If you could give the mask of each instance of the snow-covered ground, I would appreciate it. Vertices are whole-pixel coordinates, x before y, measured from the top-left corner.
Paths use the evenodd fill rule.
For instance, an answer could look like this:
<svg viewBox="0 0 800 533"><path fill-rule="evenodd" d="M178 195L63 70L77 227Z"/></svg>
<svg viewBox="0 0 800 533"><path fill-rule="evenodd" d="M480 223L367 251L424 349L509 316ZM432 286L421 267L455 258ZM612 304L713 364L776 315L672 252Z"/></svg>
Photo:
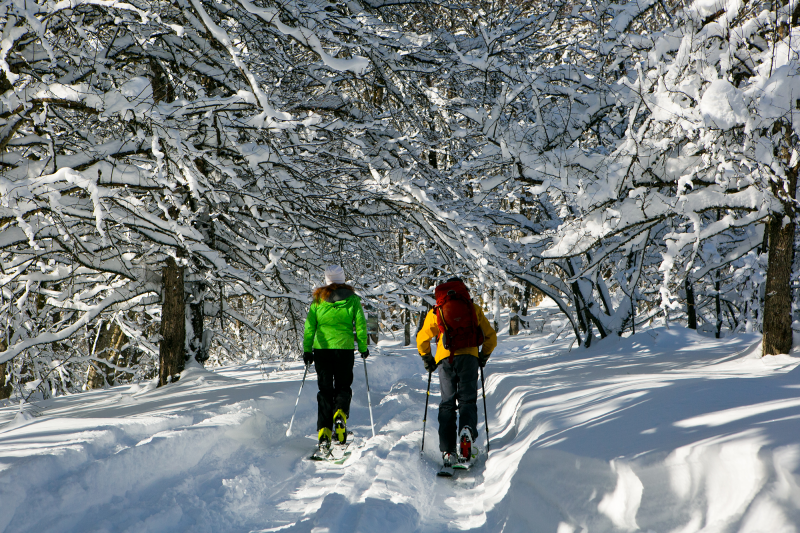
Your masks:
<svg viewBox="0 0 800 533"><path fill-rule="evenodd" d="M674 532L796 532L800 525L800 358L791 356L760 358L759 337L747 334L720 340L675 327L649 330L628 338L607 339L586 350L543 335L501 336L499 347L485 370L491 453L473 470L448 479L434 477L439 460L436 417L439 387L434 376L424 455L420 455L426 376L415 349L389 344L367 361L376 433L344 466L307 461L315 442L316 382L311 373L302 394L292 438L285 435L303 373L302 362L282 371L250 365L211 372L193 366L178 383L161 389L125 386L46 401L23 413L11 406L0 409L0 532L247 532L251 531L408 533L456 530L491 532L541 532L564 533L615 531ZM371 436L362 362L357 359L350 425L359 436ZM485 446L482 407L479 445Z"/></svg>

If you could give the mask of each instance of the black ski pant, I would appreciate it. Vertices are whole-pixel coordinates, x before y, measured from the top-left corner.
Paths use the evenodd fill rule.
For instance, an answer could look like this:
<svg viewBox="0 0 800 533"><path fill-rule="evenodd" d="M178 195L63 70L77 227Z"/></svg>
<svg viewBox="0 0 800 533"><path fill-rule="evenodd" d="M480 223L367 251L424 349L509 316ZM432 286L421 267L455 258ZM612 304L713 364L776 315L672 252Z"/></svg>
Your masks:
<svg viewBox="0 0 800 533"><path fill-rule="evenodd" d="M349 409L352 396L352 390L354 359L354 349L314 349L314 362L317 375L319 391L317 396L318 408L317 431L323 428L333 429L333 417L335 412L340 409L349 417Z"/></svg>
<svg viewBox="0 0 800 533"><path fill-rule="evenodd" d="M439 364L438 373L440 382L441 398L438 415L440 451L455 453L458 435L464 427L469 427L473 442L477 439L477 404L478 358L469 353L446 358ZM455 421L458 415L458 425Z"/></svg>

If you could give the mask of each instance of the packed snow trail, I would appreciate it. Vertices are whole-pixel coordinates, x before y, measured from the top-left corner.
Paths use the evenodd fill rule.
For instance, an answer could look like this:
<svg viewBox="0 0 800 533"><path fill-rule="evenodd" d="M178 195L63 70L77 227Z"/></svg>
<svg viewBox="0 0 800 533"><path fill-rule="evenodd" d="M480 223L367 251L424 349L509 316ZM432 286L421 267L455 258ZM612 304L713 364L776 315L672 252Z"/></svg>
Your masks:
<svg viewBox="0 0 800 533"><path fill-rule="evenodd" d="M125 386L39 402L35 410L20 414L16 406L0 408L0 531L9 532L331 532L436 532L443 531L576 533L585 531L794 532L800 522L800 371L797 357L783 356L761 359L756 335L715 340L681 328L650 330L625 339L607 339L586 350L540 336L503 337L485 372L493 451L474 468L449 479L434 476L439 466L437 423L438 383L434 375L424 457L419 452L427 375L414 349L388 345L367 360L377 435L371 439L364 381L356 377L349 428L367 441L342 465L307 460L315 444L316 384L310 372L290 437L285 436L303 371L302 362L263 374L256 364L211 372L192 366L178 383L161 389ZM478 445L485 449L482 410Z"/></svg>

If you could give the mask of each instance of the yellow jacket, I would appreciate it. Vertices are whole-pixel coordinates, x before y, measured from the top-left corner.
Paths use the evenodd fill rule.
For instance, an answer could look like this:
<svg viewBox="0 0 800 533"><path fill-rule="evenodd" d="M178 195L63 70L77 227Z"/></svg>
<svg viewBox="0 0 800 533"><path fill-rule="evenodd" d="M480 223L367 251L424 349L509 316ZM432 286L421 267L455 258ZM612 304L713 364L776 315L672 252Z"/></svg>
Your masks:
<svg viewBox="0 0 800 533"><path fill-rule="evenodd" d="M430 340L438 336L438 341L436 355L435 359L437 363L451 355L449 351L444 348L442 344L442 340L434 311L430 310L425 319L423 326L417 335L417 345L419 353L423 356L431 354ZM477 305L473 303L479 323L485 337L482 350L485 355L491 354L497 344L497 337L494 330L486 318L481 308ZM470 354L478 357L479 353L478 347L470 347L456 350L454 355L465 354Z"/></svg>

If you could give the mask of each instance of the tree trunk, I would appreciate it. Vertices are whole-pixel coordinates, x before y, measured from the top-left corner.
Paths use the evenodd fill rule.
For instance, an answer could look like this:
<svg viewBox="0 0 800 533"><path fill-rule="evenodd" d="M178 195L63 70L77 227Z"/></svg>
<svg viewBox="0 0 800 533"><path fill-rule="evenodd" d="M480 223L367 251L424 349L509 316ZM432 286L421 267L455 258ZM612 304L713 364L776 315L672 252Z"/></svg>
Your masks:
<svg viewBox="0 0 800 533"><path fill-rule="evenodd" d="M771 183L773 194L782 200L784 211L783 216L773 214L768 220L769 245L767 275L764 305L762 355L788 354L792 346L792 298L791 277L794 257L795 219L796 212L795 205L798 173L800 173L800 160L790 167L792 147L797 145L797 139L790 124L780 121L773 125L773 135L784 132L784 142L775 148L775 155L782 159L785 164L786 181L776 181Z"/></svg>
<svg viewBox="0 0 800 533"><path fill-rule="evenodd" d="M697 326L696 307L694 294L689 275L687 275L685 279L685 286L688 321L687 328L696 330Z"/></svg>
<svg viewBox="0 0 800 533"><path fill-rule="evenodd" d="M380 318L377 310L371 307L365 308L366 317L367 339L368 344L372 344L377 345L379 341Z"/></svg>
<svg viewBox="0 0 800 533"><path fill-rule="evenodd" d="M497 332L499 331L498 326L498 317L500 306L499 292L494 289L491 289L492 311L493 318L492 323L493 329Z"/></svg>
<svg viewBox="0 0 800 533"><path fill-rule="evenodd" d="M0 400L2 400L10 398L13 388L10 382L6 384L7 375L6 374L9 361L0 363ZM0 352L5 351L8 346L5 338L0 338Z"/></svg>
<svg viewBox="0 0 800 533"><path fill-rule="evenodd" d="M408 294L403 295L405 306L403 313L404 329L404 346L409 346L411 343L411 311L409 308L410 299ZM405 236L408 231L407 228L403 228L398 234L398 263L402 264L404 260ZM400 271L402 275L403 269L401 266Z"/></svg>
<svg viewBox="0 0 800 533"><path fill-rule="evenodd" d="M161 331L161 338L159 350L159 387L178 379L180 373L184 368L186 359L185 348L186 333L185 314L184 281L184 267L179 267L173 257L167 259L167 265L162 269L163 283L163 293Z"/></svg>
<svg viewBox="0 0 800 533"><path fill-rule="evenodd" d="M795 231L795 224L791 220L784 225L781 215L772 215L768 223L769 241L768 262L763 321L763 348L762 355L786 354L790 351L792 344L791 288L790 283L793 259L793 246Z"/></svg>
<svg viewBox="0 0 800 533"><path fill-rule="evenodd" d="M581 291L580 282L576 281L573 286L579 291L577 297L580 301L584 310L587 327L586 331L587 333L591 332L591 324L593 323L597 328L601 338L605 338L608 334L600 321L594 313L592 309L596 304L593 300L588 300ZM591 283L593 282L589 281L587 282Z"/></svg>
<svg viewBox="0 0 800 533"><path fill-rule="evenodd" d="M515 288L512 293L511 298L511 315L509 323L509 335L514 336L519 334L520 328L520 320L519 316L520 304L518 299L519 295L519 289Z"/></svg>
<svg viewBox="0 0 800 533"><path fill-rule="evenodd" d="M523 295L523 299L521 309L521 315L527 318L530 304L531 296L531 284L526 281L525 284L525 289ZM527 319L523 319L522 321L526 329L530 329L530 323Z"/></svg>
<svg viewBox="0 0 800 533"><path fill-rule="evenodd" d="M376 345L379 343L380 337L380 328L381 324L386 322L386 315L384 310L380 310L380 318L376 324L374 337L374 341ZM388 330L391 331L391 328Z"/></svg>
<svg viewBox="0 0 800 533"><path fill-rule="evenodd" d="M10 382L6 383L7 376L6 375L8 362L3 362L5 363L0 363L0 400L2 400L10 398L13 388Z"/></svg>
<svg viewBox="0 0 800 533"><path fill-rule="evenodd" d="M404 296L404 303L406 304L406 308L404 310L404 346L409 346L411 343L411 310L408 308L409 304L409 297L406 293Z"/></svg>
<svg viewBox="0 0 800 533"><path fill-rule="evenodd" d="M105 322L100 323L97 341L92 352L94 357L106 360L116 366L120 357L120 350L128 341L127 337L116 322ZM93 361L89 368L86 386L88 390L96 389L114 385L116 372L113 367L97 361Z"/></svg>
<svg viewBox="0 0 800 533"><path fill-rule="evenodd" d="M591 346L594 335L592 331L592 323L588 308L584 308L586 315L586 320L587 328L585 333L586 335L584 343L584 348L588 348Z"/></svg>
<svg viewBox="0 0 800 533"><path fill-rule="evenodd" d="M716 323L716 329L715 338L721 338L722 318L721 300L720 293L721 285L719 279L719 273L717 273L715 284L716 295L715 296Z"/></svg>
<svg viewBox="0 0 800 533"><path fill-rule="evenodd" d="M198 363L203 364L209 359L209 351L204 338L204 299L205 287L202 282L194 282L192 285L192 299L189 305L190 317L190 322L192 329L192 333L189 345L193 356Z"/></svg>
<svg viewBox="0 0 800 533"><path fill-rule="evenodd" d="M572 281L570 285L572 292L573 303L578 321L580 331L584 333L588 332L587 322L585 318L584 306L582 304L582 298L579 285L577 281ZM572 265L571 259L567 259L565 262L566 270L570 277L574 277L574 273L575 271Z"/></svg>

